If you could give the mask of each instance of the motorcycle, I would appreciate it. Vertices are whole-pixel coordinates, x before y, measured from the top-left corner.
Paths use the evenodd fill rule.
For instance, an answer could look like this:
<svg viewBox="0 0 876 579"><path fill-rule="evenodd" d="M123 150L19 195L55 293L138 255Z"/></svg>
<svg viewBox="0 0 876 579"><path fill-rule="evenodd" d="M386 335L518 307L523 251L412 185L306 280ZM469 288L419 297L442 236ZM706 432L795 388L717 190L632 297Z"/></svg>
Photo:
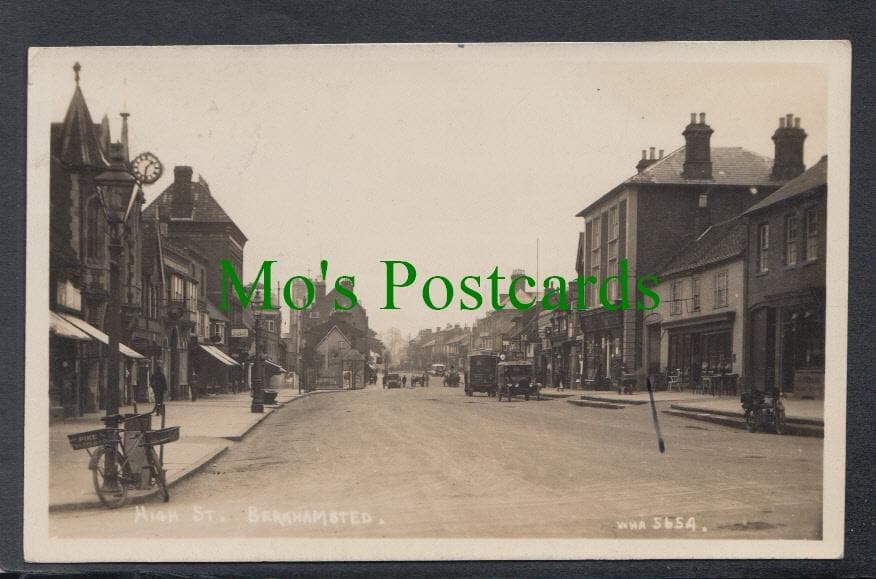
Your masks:
<svg viewBox="0 0 876 579"><path fill-rule="evenodd" d="M744 418L749 432L754 432L769 425L774 427L776 434L785 434L785 408L782 400L783 395L779 393L767 396L764 392L753 390L755 391L741 393L741 402L744 412Z"/></svg>

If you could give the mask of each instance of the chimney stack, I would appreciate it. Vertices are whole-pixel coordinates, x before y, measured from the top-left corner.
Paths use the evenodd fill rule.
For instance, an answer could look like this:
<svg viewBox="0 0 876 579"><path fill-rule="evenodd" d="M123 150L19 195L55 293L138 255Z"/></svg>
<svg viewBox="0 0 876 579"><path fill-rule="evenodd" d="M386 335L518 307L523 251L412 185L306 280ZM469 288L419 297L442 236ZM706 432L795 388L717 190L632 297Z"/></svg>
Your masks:
<svg viewBox="0 0 876 579"><path fill-rule="evenodd" d="M192 189L192 179L193 171L190 166L175 166L174 171L174 195L172 201L172 208L171 216L175 218L192 218L194 205Z"/></svg>
<svg viewBox="0 0 876 579"><path fill-rule="evenodd" d="M710 155L710 140L713 130L706 123L705 113L700 113L698 123L696 113L691 113L691 122L682 133L685 138L685 159L682 176L688 179L712 179L712 165Z"/></svg>
<svg viewBox="0 0 876 579"><path fill-rule="evenodd" d="M648 150L642 149L642 157L636 166L637 172L642 173L645 169L659 160L663 158L663 150L660 151L660 156L659 158L655 156L656 147L650 147Z"/></svg>
<svg viewBox="0 0 876 579"><path fill-rule="evenodd" d="M804 142L807 136L805 132L800 126L800 118L788 113L785 117L780 117L779 126L772 137L775 144L774 162L771 176L772 180L785 181L792 179L800 174L806 169L803 162Z"/></svg>

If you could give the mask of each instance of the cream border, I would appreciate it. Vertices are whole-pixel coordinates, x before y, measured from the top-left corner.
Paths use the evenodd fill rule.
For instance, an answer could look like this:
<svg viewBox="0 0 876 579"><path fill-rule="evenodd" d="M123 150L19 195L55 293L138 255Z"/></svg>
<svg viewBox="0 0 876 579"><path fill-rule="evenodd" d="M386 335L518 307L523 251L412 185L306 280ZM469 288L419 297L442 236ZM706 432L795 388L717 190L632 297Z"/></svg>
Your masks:
<svg viewBox="0 0 876 579"><path fill-rule="evenodd" d="M48 380L48 307L48 258L49 123L47 100L55 95L40 94L31 86L28 91L27 264L26 326L24 553L27 562L179 561L286 561L568 559L804 558L840 558L843 553L844 521L846 370L848 294L848 249L851 44L846 41L770 41L753 42L550 44L538 46L558 51L585 50L595 60L622 62L669 61L755 63L805 62L826 64L829 69L828 144L829 162L827 300L831 314L827 316L826 383L830 384L825 401L823 539L819 541L745 540L618 540L554 539L478 540L264 539L150 539L146 550L142 539L90 540L53 539L48 536L48 401L44 391ZM413 45L344 45L345 50L405 50ZM150 50L154 47L81 47L76 50ZM521 44L487 45L497 50L520 50ZM54 48L30 48L29 63L43 52ZM284 50L290 47L262 46L252 50ZM190 46L188 50L218 50L222 48Z"/></svg>

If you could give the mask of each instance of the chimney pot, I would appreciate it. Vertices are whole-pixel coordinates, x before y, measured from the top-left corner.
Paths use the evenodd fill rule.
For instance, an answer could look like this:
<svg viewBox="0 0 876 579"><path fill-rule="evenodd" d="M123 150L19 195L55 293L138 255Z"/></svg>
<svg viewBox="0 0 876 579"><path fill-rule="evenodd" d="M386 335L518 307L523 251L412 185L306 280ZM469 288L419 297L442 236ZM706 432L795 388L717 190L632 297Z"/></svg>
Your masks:
<svg viewBox="0 0 876 579"><path fill-rule="evenodd" d="M779 127L772 136L775 146L774 161L771 176L772 180L785 181L792 179L802 173L806 169L803 161L804 153L804 142L807 136L805 132L800 126L800 119L792 114L788 114L781 118Z"/></svg>
<svg viewBox="0 0 876 579"><path fill-rule="evenodd" d="M654 158L655 160L655 147L650 147L650 156L649 158L653 160Z"/></svg>
<svg viewBox="0 0 876 579"><path fill-rule="evenodd" d="M682 176L687 179L712 179L712 167L710 149L710 139L714 130L705 123L705 113L700 113L700 123L693 123L687 126L683 132L685 139L685 158ZM695 114L692 114L692 119L695 119Z"/></svg>
<svg viewBox="0 0 876 579"><path fill-rule="evenodd" d="M645 149L643 149L642 152L642 158L643 160L647 159L647 153Z"/></svg>
<svg viewBox="0 0 876 579"><path fill-rule="evenodd" d="M664 156L664 151L665 150L661 149L659 151L659 159L662 159Z"/></svg>
<svg viewBox="0 0 876 579"><path fill-rule="evenodd" d="M691 119L690 124L696 124L696 113L691 113Z"/></svg>

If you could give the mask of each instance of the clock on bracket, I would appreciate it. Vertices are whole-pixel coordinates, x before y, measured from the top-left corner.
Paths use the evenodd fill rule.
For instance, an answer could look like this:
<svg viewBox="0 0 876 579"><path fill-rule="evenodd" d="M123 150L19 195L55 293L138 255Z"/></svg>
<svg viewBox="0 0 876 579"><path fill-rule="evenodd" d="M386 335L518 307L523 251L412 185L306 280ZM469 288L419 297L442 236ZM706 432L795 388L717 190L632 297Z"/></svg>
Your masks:
<svg viewBox="0 0 876 579"><path fill-rule="evenodd" d="M139 183L144 184L151 184L158 180L163 175L163 166L159 159L152 153L146 152L134 158L131 162L132 173Z"/></svg>

